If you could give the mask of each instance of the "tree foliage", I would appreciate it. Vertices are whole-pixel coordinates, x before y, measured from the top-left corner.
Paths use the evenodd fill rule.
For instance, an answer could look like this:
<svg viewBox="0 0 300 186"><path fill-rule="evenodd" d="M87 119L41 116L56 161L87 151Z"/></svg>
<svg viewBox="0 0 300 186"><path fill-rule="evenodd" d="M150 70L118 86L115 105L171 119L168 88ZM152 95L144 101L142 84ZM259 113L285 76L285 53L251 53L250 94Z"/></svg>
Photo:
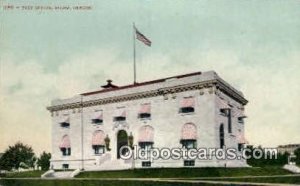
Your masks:
<svg viewBox="0 0 300 186"><path fill-rule="evenodd" d="M36 160L33 150L31 147L20 142L17 142L15 145L11 146L8 147L8 148L4 153L0 160L0 169L4 170L8 170L17 169L20 167L24 168L27 167L34 167L34 163Z"/></svg>
<svg viewBox="0 0 300 186"><path fill-rule="evenodd" d="M43 152L40 156L37 163L38 165L39 166L40 166L42 170L48 170L50 166L51 153L49 153Z"/></svg>
<svg viewBox="0 0 300 186"><path fill-rule="evenodd" d="M299 165L300 165L300 148L297 148L294 152L294 153L296 156L296 164Z"/></svg>
<svg viewBox="0 0 300 186"><path fill-rule="evenodd" d="M255 149L259 149L263 151L261 152L264 152L263 148L261 146L257 147L249 146L248 147L250 150L250 152L246 154L249 156L251 156L251 158L247 160L247 163L252 166L257 167L274 166L282 166L288 163L288 159L289 153L287 153L287 152L283 154L277 153L277 158L276 158L271 154L262 153L262 157L258 159L257 160L254 156L253 158L253 154L255 150Z"/></svg>

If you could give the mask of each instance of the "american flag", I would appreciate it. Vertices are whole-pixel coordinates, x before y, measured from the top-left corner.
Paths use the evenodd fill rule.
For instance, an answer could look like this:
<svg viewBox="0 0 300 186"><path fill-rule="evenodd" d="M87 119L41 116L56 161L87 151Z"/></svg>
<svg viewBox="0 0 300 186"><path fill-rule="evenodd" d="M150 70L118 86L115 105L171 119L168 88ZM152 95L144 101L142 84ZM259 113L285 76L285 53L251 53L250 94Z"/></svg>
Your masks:
<svg viewBox="0 0 300 186"><path fill-rule="evenodd" d="M136 34L136 39L137 39L142 42L146 45L150 47L151 45L151 41L147 38L145 37L147 36L145 36L136 29L138 28L135 28Z"/></svg>

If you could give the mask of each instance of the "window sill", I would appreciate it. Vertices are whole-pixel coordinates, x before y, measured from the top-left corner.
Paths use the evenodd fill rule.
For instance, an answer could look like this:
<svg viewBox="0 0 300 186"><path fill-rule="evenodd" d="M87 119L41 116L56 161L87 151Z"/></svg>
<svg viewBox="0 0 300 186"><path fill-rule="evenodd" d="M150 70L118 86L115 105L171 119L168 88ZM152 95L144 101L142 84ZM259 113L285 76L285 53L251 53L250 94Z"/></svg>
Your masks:
<svg viewBox="0 0 300 186"><path fill-rule="evenodd" d="M150 116L149 118L138 118L142 121L147 121L152 120Z"/></svg>
<svg viewBox="0 0 300 186"><path fill-rule="evenodd" d="M61 158L66 158L71 157L71 155L62 155Z"/></svg>
<svg viewBox="0 0 300 186"><path fill-rule="evenodd" d="M98 154L94 154L94 156L101 156L105 153L100 153Z"/></svg>
<svg viewBox="0 0 300 186"><path fill-rule="evenodd" d="M100 124L94 123L91 124L94 126L103 126L103 123L98 123Z"/></svg>
<svg viewBox="0 0 300 186"><path fill-rule="evenodd" d="M181 116L190 115L195 115L195 112L191 112L189 113L181 113L180 112Z"/></svg>

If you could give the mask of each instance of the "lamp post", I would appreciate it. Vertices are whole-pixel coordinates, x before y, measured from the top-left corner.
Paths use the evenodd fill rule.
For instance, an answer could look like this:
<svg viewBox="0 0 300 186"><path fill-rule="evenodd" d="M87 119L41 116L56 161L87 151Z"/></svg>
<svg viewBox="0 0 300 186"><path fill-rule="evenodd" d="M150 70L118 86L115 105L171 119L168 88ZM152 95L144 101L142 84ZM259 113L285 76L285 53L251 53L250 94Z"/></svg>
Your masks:
<svg viewBox="0 0 300 186"><path fill-rule="evenodd" d="M111 150L109 147L110 143L110 139L108 135L107 135L104 140L105 142L106 149L109 151Z"/></svg>

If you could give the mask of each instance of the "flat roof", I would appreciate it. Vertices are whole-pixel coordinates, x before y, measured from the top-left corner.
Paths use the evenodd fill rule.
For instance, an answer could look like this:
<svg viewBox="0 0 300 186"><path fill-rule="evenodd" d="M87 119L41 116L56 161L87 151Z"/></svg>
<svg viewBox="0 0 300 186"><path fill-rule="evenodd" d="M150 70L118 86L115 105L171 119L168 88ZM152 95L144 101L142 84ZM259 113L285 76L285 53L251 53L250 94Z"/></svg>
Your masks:
<svg viewBox="0 0 300 186"><path fill-rule="evenodd" d="M83 93L80 95L86 96L96 94L107 92L120 90L123 89L127 89L137 87L148 85L152 84L159 83L163 82L168 79L176 78L178 79L187 77L192 76L200 75L203 73L201 72L193 72L195 73L190 73L181 75L173 76L165 78L153 80L151 81L147 81L139 83L132 84L123 86L121 86L113 88L105 88L100 90L94 91Z"/></svg>

